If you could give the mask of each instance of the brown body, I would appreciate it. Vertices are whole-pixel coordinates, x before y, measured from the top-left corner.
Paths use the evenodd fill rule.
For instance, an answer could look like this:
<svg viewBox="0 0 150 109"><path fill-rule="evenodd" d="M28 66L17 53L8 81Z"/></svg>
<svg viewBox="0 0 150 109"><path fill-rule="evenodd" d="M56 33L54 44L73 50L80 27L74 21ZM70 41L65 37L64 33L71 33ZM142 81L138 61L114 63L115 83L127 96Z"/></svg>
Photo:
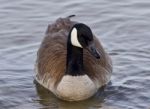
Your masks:
<svg viewBox="0 0 150 109"><path fill-rule="evenodd" d="M53 92L61 80L64 75L65 75L66 67L67 44L67 40L69 32L71 28L76 22L71 21L69 18L60 18L53 24L49 25L47 30L46 32L46 36L43 41L38 51L36 65L36 80L41 84L52 91ZM88 51L84 49L83 54L83 60L84 68L86 73L92 80L96 81L99 86L97 87L100 87L108 83L109 82L112 70L112 64L111 60L108 55L104 50L102 46L96 37L94 35L94 41L96 42L96 46L101 55L100 59L97 59L91 55Z"/></svg>

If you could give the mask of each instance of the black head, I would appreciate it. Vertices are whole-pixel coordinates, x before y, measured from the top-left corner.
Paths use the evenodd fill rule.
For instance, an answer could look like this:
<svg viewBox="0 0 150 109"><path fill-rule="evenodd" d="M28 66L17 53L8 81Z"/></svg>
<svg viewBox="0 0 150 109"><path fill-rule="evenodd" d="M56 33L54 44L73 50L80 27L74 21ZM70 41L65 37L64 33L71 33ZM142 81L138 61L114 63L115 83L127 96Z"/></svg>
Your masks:
<svg viewBox="0 0 150 109"><path fill-rule="evenodd" d="M99 58L100 58L100 55L96 47L95 48L95 43L92 31L91 30L87 25L80 23L76 24L75 24L71 30L70 35L70 41L73 46L79 47L85 49L87 49L94 57Z"/></svg>

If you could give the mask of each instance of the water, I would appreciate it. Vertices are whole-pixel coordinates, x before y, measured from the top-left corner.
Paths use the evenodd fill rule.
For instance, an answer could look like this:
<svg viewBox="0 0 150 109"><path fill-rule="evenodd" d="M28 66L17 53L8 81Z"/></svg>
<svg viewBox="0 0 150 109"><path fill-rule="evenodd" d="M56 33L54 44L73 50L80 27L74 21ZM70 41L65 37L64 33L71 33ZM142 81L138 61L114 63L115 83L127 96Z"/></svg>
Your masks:
<svg viewBox="0 0 150 109"><path fill-rule="evenodd" d="M150 86L150 37L150 1L148 0L91 0L81 0L75 1L65 0L61 1L57 0L0 0L0 71L0 109L150 109L150 92L149 94ZM80 102L66 102L58 99L51 93L34 83L34 72L33 70L36 57L36 53L48 24L52 22L59 17L64 17L73 14L78 15L73 19L77 21L83 22L89 25L100 40L107 51L112 57L114 69L110 84L106 88L104 92L102 91L92 98L88 100Z"/></svg>

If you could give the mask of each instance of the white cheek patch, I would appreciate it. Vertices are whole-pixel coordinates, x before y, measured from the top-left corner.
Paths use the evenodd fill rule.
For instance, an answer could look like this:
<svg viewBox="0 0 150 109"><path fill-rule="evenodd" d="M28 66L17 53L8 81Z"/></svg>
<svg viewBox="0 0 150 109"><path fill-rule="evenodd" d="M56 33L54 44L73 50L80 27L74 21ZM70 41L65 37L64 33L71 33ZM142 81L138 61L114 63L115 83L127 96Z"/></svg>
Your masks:
<svg viewBox="0 0 150 109"><path fill-rule="evenodd" d="M77 29L75 28L73 28L71 32L71 41L72 45L78 47L83 48L81 44L79 42L77 36Z"/></svg>

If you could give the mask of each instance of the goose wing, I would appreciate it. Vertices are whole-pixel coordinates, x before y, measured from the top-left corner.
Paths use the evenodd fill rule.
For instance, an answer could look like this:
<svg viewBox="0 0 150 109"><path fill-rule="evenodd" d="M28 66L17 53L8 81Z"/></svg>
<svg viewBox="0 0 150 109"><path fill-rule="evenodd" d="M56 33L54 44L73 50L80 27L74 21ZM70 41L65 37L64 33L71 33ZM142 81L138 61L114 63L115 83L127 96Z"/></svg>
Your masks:
<svg viewBox="0 0 150 109"><path fill-rule="evenodd" d="M100 87L106 84L110 81L110 77L112 72L112 63L111 59L108 54L107 54L99 41L95 36L94 38L94 42L95 40L96 47L100 54L100 59L97 59L93 56L86 50L84 50L84 63L85 69L89 76L90 77L97 82L98 87Z"/></svg>
<svg viewBox="0 0 150 109"><path fill-rule="evenodd" d="M46 33L46 35L43 41L42 42L37 54L36 67L36 74L37 72L36 79L41 82L43 83L41 84L48 84L50 80L52 82L50 83L56 84L58 83L64 74L65 72L66 67L66 63L67 45L67 39L69 32L71 28L74 24L75 22L70 21L70 19L68 18L59 18L55 23L48 26ZM47 85L46 87L51 87Z"/></svg>

